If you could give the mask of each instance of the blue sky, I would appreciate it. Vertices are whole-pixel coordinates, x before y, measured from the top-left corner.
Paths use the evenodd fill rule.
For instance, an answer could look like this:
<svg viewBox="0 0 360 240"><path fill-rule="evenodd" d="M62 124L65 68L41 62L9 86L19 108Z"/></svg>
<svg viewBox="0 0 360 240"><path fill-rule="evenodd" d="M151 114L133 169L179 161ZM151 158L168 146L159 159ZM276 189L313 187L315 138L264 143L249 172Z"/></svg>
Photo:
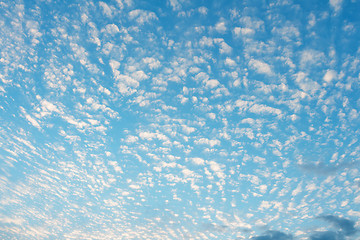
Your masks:
<svg viewBox="0 0 360 240"><path fill-rule="evenodd" d="M275 1L192 1L186 0L140 1L125 0L103 1L59 1L53 0L23 1L0 1L0 239L224 239L287 240L291 239L328 240L360 239L360 176L359 171L360 83L360 2L356 0L306 1L279 0Z"/></svg>

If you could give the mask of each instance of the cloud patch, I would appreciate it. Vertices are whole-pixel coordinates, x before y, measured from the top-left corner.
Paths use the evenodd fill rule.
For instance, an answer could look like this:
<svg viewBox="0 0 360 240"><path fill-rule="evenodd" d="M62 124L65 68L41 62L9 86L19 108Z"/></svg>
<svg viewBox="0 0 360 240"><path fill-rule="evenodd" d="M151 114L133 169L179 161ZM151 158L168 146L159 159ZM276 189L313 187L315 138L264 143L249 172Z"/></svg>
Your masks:
<svg viewBox="0 0 360 240"><path fill-rule="evenodd" d="M293 236L289 234L286 234L282 232L278 231L268 231L263 235L255 237L252 237L251 240L293 240Z"/></svg>
<svg viewBox="0 0 360 240"><path fill-rule="evenodd" d="M269 64L268 64L264 62L259 60L251 59L249 62L249 66L257 72L261 74L269 75L273 75L273 72Z"/></svg>
<svg viewBox="0 0 360 240"><path fill-rule="evenodd" d="M137 9L130 12L129 13L129 18L130 20L134 20L140 25L142 25L146 23L149 23L155 20L158 20L158 18L154 12L147 11L145 10Z"/></svg>

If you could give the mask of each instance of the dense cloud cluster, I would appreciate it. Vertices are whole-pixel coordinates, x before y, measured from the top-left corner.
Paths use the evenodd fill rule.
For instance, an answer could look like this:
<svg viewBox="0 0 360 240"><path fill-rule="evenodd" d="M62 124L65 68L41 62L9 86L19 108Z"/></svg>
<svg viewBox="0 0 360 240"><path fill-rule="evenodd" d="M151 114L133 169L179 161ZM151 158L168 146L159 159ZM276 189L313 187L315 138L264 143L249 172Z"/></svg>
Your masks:
<svg viewBox="0 0 360 240"><path fill-rule="evenodd" d="M235 239L272 240L359 239L360 195L360 84L360 27L360 2L355 0L303 1L286 0L252 1L220 0L198 1L176 0L157 1L133 0L93 0L55 1L0 0L0 239Z"/></svg>

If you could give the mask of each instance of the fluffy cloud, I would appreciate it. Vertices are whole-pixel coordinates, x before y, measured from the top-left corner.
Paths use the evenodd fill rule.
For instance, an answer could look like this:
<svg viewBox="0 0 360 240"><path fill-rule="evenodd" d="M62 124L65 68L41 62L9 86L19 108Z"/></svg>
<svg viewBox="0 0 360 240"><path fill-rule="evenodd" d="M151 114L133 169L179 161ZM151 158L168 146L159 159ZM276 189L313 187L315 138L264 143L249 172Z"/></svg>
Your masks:
<svg viewBox="0 0 360 240"><path fill-rule="evenodd" d="M335 78L336 80L337 74L334 70L327 70L326 74L324 75L323 79L327 84L331 83Z"/></svg>
<svg viewBox="0 0 360 240"><path fill-rule="evenodd" d="M221 21L219 22L215 25L215 30L219 32L220 33L225 33L227 29L225 23L226 22Z"/></svg>
<svg viewBox="0 0 360 240"><path fill-rule="evenodd" d="M343 0L329 0L329 2L331 6L334 10L336 12L340 11L342 4Z"/></svg>
<svg viewBox="0 0 360 240"><path fill-rule="evenodd" d="M234 35L237 37L246 36L250 36L255 34L255 30L251 29L252 28L247 28L235 27L233 30Z"/></svg>
<svg viewBox="0 0 360 240"><path fill-rule="evenodd" d="M217 145L220 145L221 142L217 139L209 139L205 138L201 138L199 139L194 141L195 144L205 144L211 146L209 147L213 147Z"/></svg>
<svg viewBox="0 0 360 240"><path fill-rule="evenodd" d="M225 65L226 65L230 67L235 67L236 66L236 62L230 58L227 57L225 61Z"/></svg>
<svg viewBox="0 0 360 240"><path fill-rule="evenodd" d="M137 9L130 12L129 13L129 19L131 20L135 20L138 24L142 25L146 23L149 23L154 20L158 20L158 19L155 13L149 11L138 9Z"/></svg>
<svg viewBox="0 0 360 240"><path fill-rule="evenodd" d="M211 80L207 80L205 84L206 88L210 88L211 89L216 87L220 84L218 80L212 79Z"/></svg>
<svg viewBox="0 0 360 240"><path fill-rule="evenodd" d="M272 75L273 73L271 68L270 65L264 62L259 60L251 59L249 62L250 67L257 71L259 73L268 75Z"/></svg>
<svg viewBox="0 0 360 240"><path fill-rule="evenodd" d="M103 14L107 16L107 17L111 17L112 15L112 11L110 7L104 2L100 1L99 4L100 7L102 8Z"/></svg>
<svg viewBox="0 0 360 240"><path fill-rule="evenodd" d="M197 157L195 158L191 158L191 161L196 165L204 165L205 161L204 159Z"/></svg>

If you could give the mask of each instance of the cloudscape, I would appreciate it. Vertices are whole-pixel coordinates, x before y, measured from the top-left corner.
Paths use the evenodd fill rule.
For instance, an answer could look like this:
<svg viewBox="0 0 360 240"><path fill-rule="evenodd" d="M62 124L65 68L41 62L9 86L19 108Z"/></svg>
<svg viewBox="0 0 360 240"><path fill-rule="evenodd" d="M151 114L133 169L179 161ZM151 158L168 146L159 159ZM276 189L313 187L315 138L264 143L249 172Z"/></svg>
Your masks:
<svg viewBox="0 0 360 240"><path fill-rule="evenodd" d="M101 0L76 0L72 1L50 0L0 0L0 239L217 239L284 240L360 240L360 0L303 1L289 0Z"/></svg>

